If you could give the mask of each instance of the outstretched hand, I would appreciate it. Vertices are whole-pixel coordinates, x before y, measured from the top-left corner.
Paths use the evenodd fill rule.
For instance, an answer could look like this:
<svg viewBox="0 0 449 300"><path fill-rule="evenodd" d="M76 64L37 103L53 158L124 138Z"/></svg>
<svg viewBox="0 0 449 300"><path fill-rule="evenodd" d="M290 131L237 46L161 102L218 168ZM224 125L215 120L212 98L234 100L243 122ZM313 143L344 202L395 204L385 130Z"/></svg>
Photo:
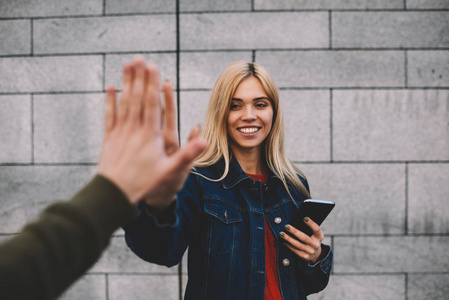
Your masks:
<svg viewBox="0 0 449 300"><path fill-rule="evenodd" d="M152 65L146 66L142 58L136 58L133 63L124 65L123 72L123 88L118 107L116 107L116 91L112 86L106 90L106 105L105 132L102 151L98 168L98 173L110 179L128 196L130 202L135 203L144 198L146 202L156 208L162 209L170 205L176 194L182 187L195 159L207 148L207 142L199 137L199 129L194 129L186 145L179 149L176 125L176 110L170 85L167 81L163 86L166 105L165 122L163 122L159 88L159 73L156 67Z"/></svg>

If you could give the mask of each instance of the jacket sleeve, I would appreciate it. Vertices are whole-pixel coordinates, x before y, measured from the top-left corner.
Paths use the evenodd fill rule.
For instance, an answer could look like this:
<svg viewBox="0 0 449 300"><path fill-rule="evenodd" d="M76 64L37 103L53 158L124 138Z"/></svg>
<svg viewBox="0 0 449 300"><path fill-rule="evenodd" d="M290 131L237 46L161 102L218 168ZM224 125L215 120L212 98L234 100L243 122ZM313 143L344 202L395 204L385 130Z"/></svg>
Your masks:
<svg viewBox="0 0 449 300"><path fill-rule="evenodd" d="M330 275L333 258L333 253L330 247L326 245L322 244L322 249L327 253L325 257L320 261L312 265L309 263L299 258L297 264L298 272L297 279L301 282L304 287L305 291L307 295L314 293L317 293L323 290L328 284Z"/></svg>
<svg viewBox="0 0 449 300"><path fill-rule="evenodd" d="M182 190L178 193L177 198L163 215L157 218L151 214L147 205L143 201L139 206L139 213L138 217L128 224L123 227L125 234L125 239L128 246L137 256L146 261L153 263L170 267L177 265L181 260L183 255L190 243L194 226L200 212L199 185L195 175L190 174Z"/></svg>
<svg viewBox="0 0 449 300"><path fill-rule="evenodd" d="M333 252L330 246L322 244L322 251L325 251L326 255L323 259L319 261L312 265L309 263L299 258L297 262L297 274L298 279L304 287L305 291L307 295L320 292L326 287L329 281L330 274L333 260ZM310 188L307 180L303 177L299 177L308 191L310 192Z"/></svg>
<svg viewBox="0 0 449 300"><path fill-rule="evenodd" d="M0 246L0 299L54 299L59 295L95 263L103 251L108 245L111 234L123 224L134 217L135 210L121 190L110 181L104 177L97 175L69 201L53 204L43 211L38 220L25 226L20 233Z"/></svg>

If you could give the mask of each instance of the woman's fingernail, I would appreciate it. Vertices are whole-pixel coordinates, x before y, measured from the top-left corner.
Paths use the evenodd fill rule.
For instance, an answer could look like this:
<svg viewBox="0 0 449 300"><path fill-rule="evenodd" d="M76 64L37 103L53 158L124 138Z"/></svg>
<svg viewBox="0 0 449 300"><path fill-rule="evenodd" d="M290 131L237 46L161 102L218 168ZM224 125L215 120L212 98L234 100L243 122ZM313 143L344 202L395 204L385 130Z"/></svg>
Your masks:
<svg viewBox="0 0 449 300"><path fill-rule="evenodd" d="M282 237L286 236L285 235L285 233L283 232L281 232L278 234Z"/></svg>
<svg viewBox="0 0 449 300"><path fill-rule="evenodd" d="M291 227L290 228L290 224L289 226L288 224L284 226L285 230L289 231Z"/></svg>
<svg viewBox="0 0 449 300"><path fill-rule="evenodd" d="M307 218L306 216L304 219L305 222L308 222L309 220L308 216Z"/></svg>

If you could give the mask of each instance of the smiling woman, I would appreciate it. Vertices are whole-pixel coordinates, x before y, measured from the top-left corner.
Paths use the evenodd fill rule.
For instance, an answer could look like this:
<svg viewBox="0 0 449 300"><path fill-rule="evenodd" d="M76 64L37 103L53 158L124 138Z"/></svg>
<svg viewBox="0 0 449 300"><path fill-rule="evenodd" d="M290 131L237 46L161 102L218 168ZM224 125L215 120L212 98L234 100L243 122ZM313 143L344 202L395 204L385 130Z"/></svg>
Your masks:
<svg viewBox="0 0 449 300"><path fill-rule="evenodd" d="M183 188L176 197L176 203L161 212L147 201L140 204L140 215L136 220L124 228L126 240L133 252L146 261L171 266L179 263L185 251L189 246L188 277L185 299L306 299L307 295L322 290L328 283L333 254L330 247L322 244L323 234L319 226L310 219L305 221L314 233L308 236L287 223L304 200L310 197L306 178L284 154L283 121L277 88L270 76L262 67L255 63L237 62L227 68L218 78L212 91L204 125L203 136L210 145L195 162L195 166ZM292 235L284 234L285 229Z"/></svg>
<svg viewBox="0 0 449 300"><path fill-rule="evenodd" d="M255 77L251 76L243 80L238 86L232 98L230 110L227 120L227 129L230 140L229 141L232 152L238 161L243 161L244 155L250 155L258 162L263 162L260 158L262 144L271 130L273 118L273 110L271 101L266 94L260 81ZM264 169L262 164L257 163L245 166L241 165L243 169L246 173L257 174L264 174Z"/></svg>

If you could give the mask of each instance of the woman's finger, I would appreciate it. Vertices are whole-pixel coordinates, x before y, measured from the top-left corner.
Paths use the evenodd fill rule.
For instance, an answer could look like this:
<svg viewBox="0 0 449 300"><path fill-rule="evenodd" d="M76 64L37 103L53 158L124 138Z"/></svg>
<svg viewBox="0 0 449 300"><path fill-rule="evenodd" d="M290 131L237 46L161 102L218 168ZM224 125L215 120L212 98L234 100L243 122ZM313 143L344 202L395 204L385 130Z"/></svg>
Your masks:
<svg viewBox="0 0 449 300"><path fill-rule="evenodd" d="M314 222L313 220L308 217L305 217L303 221L310 227L313 232L313 236L321 241L324 239L324 236L319 225Z"/></svg>

